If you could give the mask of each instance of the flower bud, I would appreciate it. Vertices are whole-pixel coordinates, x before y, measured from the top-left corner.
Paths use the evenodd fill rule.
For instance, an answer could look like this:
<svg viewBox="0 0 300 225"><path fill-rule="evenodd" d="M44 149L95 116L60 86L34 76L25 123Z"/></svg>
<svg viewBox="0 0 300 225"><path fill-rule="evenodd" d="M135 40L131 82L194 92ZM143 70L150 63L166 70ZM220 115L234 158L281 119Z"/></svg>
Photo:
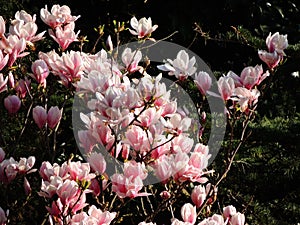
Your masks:
<svg viewBox="0 0 300 225"><path fill-rule="evenodd" d="M14 114L20 109L21 105L21 101L18 96L14 95L11 95L7 97L4 100L4 105L7 110L9 113L10 114Z"/></svg>

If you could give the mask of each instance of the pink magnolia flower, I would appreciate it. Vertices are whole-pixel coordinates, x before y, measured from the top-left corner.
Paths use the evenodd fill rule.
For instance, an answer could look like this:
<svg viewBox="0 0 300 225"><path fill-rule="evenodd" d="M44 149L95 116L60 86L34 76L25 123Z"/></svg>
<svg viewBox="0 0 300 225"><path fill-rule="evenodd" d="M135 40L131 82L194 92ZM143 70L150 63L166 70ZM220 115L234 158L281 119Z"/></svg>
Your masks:
<svg viewBox="0 0 300 225"><path fill-rule="evenodd" d="M238 212L238 213L235 214L231 217L230 222L231 225L244 225L245 223L245 218L244 214Z"/></svg>
<svg viewBox="0 0 300 225"><path fill-rule="evenodd" d="M267 72L263 74L263 69L261 65L257 65L254 67L250 66L243 69L240 76L241 82L245 88L250 89L251 89L256 85L258 85L270 74Z"/></svg>
<svg viewBox="0 0 300 225"><path fill-rule="evenodd" d="M231 98L232 95L235 88L235 84L233 78L229 77L220 77L217 83L218 83L218 88L220 95L221 93L221 98L225 101Z"/></svg>
<svg viewBox="0 0 300 225"><path fill-rule="evenodd" d="M101 153L93 152L92 154L87 157L87 161L88 161L91 167L96 173L96 174L100 174L100 175L104 173L106 169L106 162L102 154Z"/></svg>
<svg viewBox="0 0 300 225"><path fill-rule="evenodd" d="M14 95L11 95L7 97L4 100L4 105L7 110L10 114L14 114L20 109L21 105L21 101L18 96Z"/></svg>
<svg viewBox="0 0 300 225"><path fill-rule="evenodd" d="M65 25L75 21L81 16L73 16L71 15L71 11L69 7L65 5L61 6L57 4L55 5L53 5L51 9L51 12L48 11L47 4L45 7L40 10L40 16L43 22L50 26L53 29L59 26Z"/></svg>
<svg viewBox="0 0 300 225"><path fill-rule="evenodd" d="M92 152L93 148L97 143L97 142L89 130L79 130L78 133L78 137L80 144L80 146L86 151L84 152L88 154Z"/></svg>
<svg viewBox="0 0 300 225"><path fill-rule="evenodd" d="M143 152L144 150L147 151L147 149L150 150L149 141L148 137L146 133L148 131L143 130L141 127L133 125L130 129L128 129L125 134L126 138L126 139L124 143L126 143L130 145L134 150Z"/></svg>
<svg viewBox="0 0 300 225"><path fill-rule="evenodd" d="M33 108L33 118L38 127L41 129L46 125L47 121L47 114L46 109L40 106L35 106L37 107Z"/></svg>
<svg viewBox="0 0 300 225"><path fill-rule="evenodd" d="M159 157L155 163L154 167L155 169L155 174L161 182L165 183L172 175L172 161L174 160L172 156L162 155L163 156Z"/></svg>
<svg viewBox="0 0 300 225"><path fill-rule="evenodd" d="M267 64L267 65L271 70L275 68L279 63L282 59L282 56L280 55L275 51L271 53L263 50L259 50L258 53L259 56L261 60Z"/></svg>
<svg viewBox="0 0 300 225"><path fill-rule="evenodd" d="M191 198L193 202L196 206L198 208L200 208L202 204L203 204L205 200L207 195L210 188L210 185L207 185L206 188L202 185L198 185L196 186L195 186L191 194Z"/></svg>
<svg viewBox="0 0 300 225"><path fill-rule="evenodd" d="M81 76L85 73L83 72L84 68L84 62L82 54L78 51L71 51L66 53L64 52L61 57L62 61L62 66L61 71L62 69L62 74L59 76L66 76L69 81L72 82L77 81L75 80L80 80Z"/></svg>
<svg viewBox="0 0 300 225"><path fill-rule="evenodd" d="M20 98L25 98L28 90L30 90L30 86L31 82L26 76L24 81L24 79L20 79L15 85L14 88Z"/></svg>
<svg viewBox="0 0 300 225"><path fill-rule="evenodd" d="M49 74L49 69L45 61L43 60L37 60L32 63L31 69L33 72L33 74L31 74L31 78L32 77L40 84L44 85L45 88L46 86L46 79Z"/></svg>
<svg viewBox="0 0 300 225"><path fill-rule="evenodd" d="M16 178L16 177L18 173L18 162L14 160L15 159L11 157L11 158L3 160L0 164L0 182L9 183Z"/></svg>
<svg viewBox="0 0 300 225"><path fill-rule="evenodd" d="M7 89L7 84L8 78L7 76L4 80L4 77L2 73L0 73L0 93L6 91Z"/></svg>
<svg viewBox="0 0 300 225"><path fill-rule="evenodd" d="M141 51L133 51L129 48L125 48L125 49L122 54L121 59L122 57L122 61L125 65L126 70L131 73L132 73L140 69L141 67L138 66L138 64L142 58L142 54Z"/></svg>
<svg viewBox="0 0 300 225"><path fill-rule="evenodd" d="M73 22L63 27L56 27L55 29L55 33L54 31L50 29L48 30L49 34L59 45L61 47L63 51L68 48L69 45L73 42L78 40L77 38L80 31L79 31L75 34L74 30L75 26L75 23Z"/></svg>
<svg viewBox="0 0 300 225"><path fill-rule="evenodd" d="M63 183L64 182L62 178L58 176L52 176L49 181L42 180L41 189L40 193L39 191L38 194L38 195L46 198L51 198L55 195L57 190Z"/></svg>
<svg viewBox="0 0 300 225"><path fill-rule="evenodd" d="M38 28L36 23L35 22L35 15L34 18L33 18L23 10L21 12L17 12L15 16L17 18L11 22L11 25L9 29L10 34L16 35L20 38L24 38L29 44L31 44L44 38L43 36L46 31L41 32L37 36L36 33Z"/></svg>
<svg viewBox="0 0 300 225"><path fill-rule="evenodd" d="M17 163L18 173L23 174L28 174L36 171L36 169L32 169L33 165L34 167L35 161L36 160L34 156L31 156L27 158L20 158L19 162Z"/></svg>
<svg viewBox="0 0 300 225"><path fill-rule="evenodd" d="M0 147L0 164L5 158L5 154L4 150Z"/></svg>
<svg viewBox="0 0 300 225"><path fill-rule="evenodd" d="M147 177L147 173L146 173L144 164L138 163L135 161L130 161L125 163L124 170L124 174L120 174L116 173L111 176L112 186L112 190L121 198L129 197L130 198L134 198L140 196L144 196L151 195L148 193L139 193L139 192L143 187L143 181L141 181ZM136 167L136 171L134 170Z"/></svg>
<svg viewBox="0 0 300 225"><path fill-rule="evenodd" d="M187 203L183 205L181 209L181 215L183 219L184 222L189 222L190 224L194 224L196 222L197 216L196 207L195 207L191 204L189 203Z"/></svg>
<svg viewBox="0 0 300 225"><path fill-rule="evenodd" d="M234 81L235 87L241 87L243 86L240 76L239 76L232 71L229 71L226 75L225 77L231 77Z"/></svg>
<svg viewBox="0 0 300 225"><path fill-rule="evenodd" d="M227 223L227 222L225 223L223 216L216 214L214 214L214 215L210 217L205 219L198 224L199 225L209 225L207 224L211 225L209 224L216 225L226 225Z"/></svg>
<svg viewBox="0 0 300 225"><path fill-rule="evenodd" d="M234 215L237 213L236 208L234 206L230 205L223 208L223 215L224 217L229 219Z"/></svg>
<svg viewBox="0 0 300 225"><path fill-rule="evenodd" d="M142 161L142 163L131 160L131 161L126 162L124 165L124 176L126 177L130 177L134 178L139 177L143 180L146 179L146 178L148 174L144 163Z"/></svg>
<svg viewBox="0 0 300 225"><path fill-rule="evenodd" d="M19 11L18 10L15 14L15 19L19 21L24 21L25 23L32 22L34 23L36 20L36 16L35 14L32 16L25 11L23 10Z"/></svg>
<svg viewBox="0 0 300 225"><path fill-rule="evenodd" d="M275 51L280 55L285 56L284 49L285 49L289 46L288 45L287 35L282 35L278 33L280 32L277 32L272 35L270 32L269 35L266 40L266 44L268 48L269 52L271 52L271 53Z"/></svg>
<svg viewBox="0 0 300 225"><path fill-rule="evenodd" d="M88 214L96 223L97 224L103 224L103 225L107 224L107 225L111 223L114 218L115 218L117 214L116 212L111 212L107 211L103 212L101 209L95 208L97 207L93 205L89 208L88 213Z"/></svg>
<svg viewBox="0 0 300 225"><path fill-rule="evenodd" d="M186 131L190 128L192 120L188 117L184 117L179 114L180 113L176 113L172 115L171 115L169 120L168 121L163 118L161 118L161 121L165 128L171 131L171 133L175 133L178 135L179 135Z"/></svg>
<svg viewBox="0 0 300 225"><path fill-rule="evenodd" d="M5 22L2 16L0 16L0 37L4 37L3 36L5 33L6 27L5 26Z"/></svg>
<svg viewBox="0 0 300 225"><path fill-rule="evenodd" d="M61 119L62 115L62 113L57 106L53 107L53 106L49 109L47 117L47 122L48 126L52 129L54 129Z"/></svg>
<svg viewBox="0 0 300 225"><path fill-rule="evenodd" d="M212 80L208 73L206 72L200 71L199 73L195 75L195 79L194 81L202 95L205 95L206 93L210 88L212 84Z"/></svg>
<svg viewBox="0 0 300 225"><path fill-rule="evenodd" d="M22 52L25 50L26 46L26 42L25 38L20 38L16 35L9 35L7 38L3 36L1 40L0 41L0 48L4 53L9 54L8 66L11 67L18 57L19 58L23 57L29 54L29 52Z"/></svg>
<svg viewBox="0 0 300 225"><path fill-rule="evenodd" d="M5 213L3 209L0 207L0 225L6 225L7 223L7 213Z"/></svg>
<svg viewBox="0 0 300 225"><path fill-rule="evenodd" d="M80 189L76 181L72 180L65 180L63 184L60 186L59 187L56 192L61 201L63 205L69 205L71 201L72 202L76 202L80 196Z"/></svg>
<svg viewBox="0 0 300 225"><path fill-rule="evenodd" d="M184 135L179 135L172 140L171 145L172 149L172 153L182 152L189 153L193 146L194 142L194 140L193 139L188 137Z"/></svg>
<svg viewBox="0 0 300 225"><path fill-rule="evenodd" d="M138 35L138 38L150 37L151 33L157 29L158 25L156 25L152 26L152 21L150 17L147 19L144 17L139 20L139 21L135 18L137 17L133 17L130 22L130 24L133 29L129 29L130 33L134 35Z"/></svg>
<svg viewBox="0 0 300 225"><path fill-rule="evenodd" d="M74 180L75 181L89 181L94 178L95 178L95 174L91 173L90 172L90 164L88 163L81 163L80 161L74 162L72 161L68 163L68 172L70 175L70 179Z"/></svg>
<svg viewBox="0 0 300 225"><path fill-rule="evenodd" d="M234 90L234 95L237 96L231 99L233 100L237 100L242 112L244 112L249 108L250 108L256 104L260 95L260 92L256 89L249 90L245 88L241 87L239 87Z"/></svg>
<svg viewBox="0 0 300 225"><path fill-rule="evenodd" d="M189 76L193 75L196 71L198 69L194 66L196 62L196 60L194 56L190 59L188 53L184 50L180 50L177 55L176 59L172 60L171 59L167 59L167 62L163 65L156 66L159 67L157 68L163 71L169 71L168 75L175 75L176 78L180 80L184 80Z"/></svg>
<svg viewBox="0 0 300 225"><path fill-rule="evenodd" d="M0 71L5 67L8 62L9 58L9 56L7 53L4 57L2 50L0 48Z"/></svg>
<svg viewBox="0 0 300 225"><path fill-rule="evenodd" d="M68 174L69 168L68 164L66 162L61 165L61 166L56 163L55 162L52 166L49 162L45 161L43 161L41 166L39 172L43 180L48 181L50 181L52 177L59 177L64 180L68 178L70 175Z"/></svg>

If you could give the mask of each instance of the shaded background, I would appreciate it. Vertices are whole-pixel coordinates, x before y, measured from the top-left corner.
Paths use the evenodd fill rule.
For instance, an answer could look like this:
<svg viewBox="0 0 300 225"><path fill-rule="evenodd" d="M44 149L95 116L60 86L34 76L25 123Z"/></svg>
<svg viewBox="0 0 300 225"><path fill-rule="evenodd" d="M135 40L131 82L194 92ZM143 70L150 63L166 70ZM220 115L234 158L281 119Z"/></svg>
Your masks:
<svg viewBox="0 0 300 225"><path fill-rule="evenodd" d="M280 0L276 1L254 0L211 0L207 1L173 0L160 1L156 0L97 0L73 1L37 1L33 0L13 1L0 1L1 15L7 19L12 18L17 10L25 9L29 13L39 14L39 10L47 4L49 9L55 4L68 5L71 9L73 15L81 15L76 24L76 30L81 30L80 35L87 36L89 42L84 45L87 51L91 50L98 36L95 30L100 24L106 24L103 42L109 34L113 34L113 20L122 21L128 23L132 16L140 17L151 17L154 24L159 24L158 28L153 35L156 39L162 39L175 31L179 32L167 40L189 48L204 60L216 74L226 73L231 70L239 74L244 67L263 63L257 56L257 49L266 49L265 40L269 33L279 32L283 34L288 34L289 47L286 51L286 62L275 72L272 84L266 82L270 87L269 91L261 98L256 121L251 125L252 135L245 146L240 151L227 179L219 188L219 205L233 204L240 209L246 208L246 221L250 224L295 224L300 221L300 177L299 128L300 122L299 115L299 100L300 96L299 83L300 78L291 76L291 72L300 71L300 2L295 0ZM195 31L195 22L199 25L205 34L201 35ZM37 15L40 31L47 28ZM222 167L222 158L216 161L216 171ZM125 43L131 36L128 31L123 31ZM101 45L97 45L97 50L101 50Z"/></svg>

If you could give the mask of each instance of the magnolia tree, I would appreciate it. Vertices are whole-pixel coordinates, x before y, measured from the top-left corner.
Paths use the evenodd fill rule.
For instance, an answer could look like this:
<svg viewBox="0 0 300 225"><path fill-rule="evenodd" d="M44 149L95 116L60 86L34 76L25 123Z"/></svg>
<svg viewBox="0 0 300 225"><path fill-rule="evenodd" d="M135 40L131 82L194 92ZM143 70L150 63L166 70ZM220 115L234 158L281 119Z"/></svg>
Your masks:
<svg viewBox="0 0 300 225"><path fill-rule="evenodd" d="M265 71L262 65L248 66L238 74L231 71L217 79L201 59L188 50L153 38L152 33L159 27L152 24L151 18L132 18L127 29L124 23L115 23L115 37L108 36L105 47L98 52L87 52L83 51L84 40L75 29L75 23L80 16L73 16L68 6L53 5L49 12L47 6L40 11L40 19L49 27L48 32L37 33L36 15L31 15L22 10L17 12L14 19L9 22L0 16L0 95L3 117L8 118L0 129L0 187L5 196L0 206L0 224L15 224L18 219L16 208L21 200L24 207L30 199L39 202L39 207L45 208L45 214L33 219L44 224L117 224L128 220L135 224L158 224L163 214L164 223L174 224L218 224L245 225L245 216L232 205L213 207L217 197L218 187L229 171L237 152L245 140L247 126L253 120L261 91L260 84L272 74L285 56L284 49L288 47L287 36L277 33L269 35L266 40L267 50L258 50L258 55L271 71ZM68 156L61 150L66 143L58 145L58 139L63 130L62 122L73 127L76 142L73 138L74 148L81 150ZM224 171L216 171L210 166L222 143L226 127L228 131L229 144L223 147L227 153ZM35 151L30 155L16 158L16 149L24 135L29 139L26 148L36 149L34 138L40 138L39 148L47 153L39 154ZM128 29L137 42L120 44L122 32ZM9 127L17 126L16 120L21 122L18 135L13 138L5 134ZM233 133L239 121L242 125L238 144L232 140ZM13 190L20 187L25 189L16 197L11 197ZM46 52L37 49L46 43L52 47ZM74 102L72 109L65 103L69 98ZM99 40L104 36L104 28L99 28ZM61 100L53 104L51 93ZM72 112L72 121L67 116Z"/></svg>

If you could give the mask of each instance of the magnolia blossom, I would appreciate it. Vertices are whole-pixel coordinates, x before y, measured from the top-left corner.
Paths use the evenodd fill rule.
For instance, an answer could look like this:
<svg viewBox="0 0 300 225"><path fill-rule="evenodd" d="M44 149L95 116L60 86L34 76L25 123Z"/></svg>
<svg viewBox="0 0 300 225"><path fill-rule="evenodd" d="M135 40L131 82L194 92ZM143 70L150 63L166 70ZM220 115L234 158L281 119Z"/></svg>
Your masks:
<svg viewBox="0 0 300 225"><path fill-rule="evenodd" d="M277 32L272 35L270 31L269 35L266 40L266 44L268 48L269 52L271 52L271 53L275 51L280 55L285 56L284 49L285 49L289 46L288 45L287 35L282 35Z"/></svg>
<svg viewBox="0 0 300 225"><path fill-rule="evenodd" d="M61 120L62 114L61 110L56 106L54 108L53 106L49 109L47 117L47 122L48 126L52 129L56 127L56 126L59 122Z"/></svg>
<svg viewBox="0 0 300 225"><path fill-rule="evenodd" d="M268 48L268 51L260 50L258 50L258 54L261 60L265 62L270 69L273 70L282 60L285 55L284 51L288 46L288 44L287 35L280 35L277 31L273 36L270 32L269 35L266 40L266 44Z"/></svg>
<svg viewBox="0 0 300 225"><path fill-rule="evenodd" d="M77 38L80 31L79 31L75 34L74 30L75 26L75 23L73 22L63 27L56 27L54 31L50 29L48 30L49 34L59 45L61 47L63 51L73 42L78 40Z"/></svg>
<svg viewBox="0 0 300 225"><path fill-rule="evenodd" d="M207 224L212 225L225 225L228 223L225 223L223 216L218 214L214 214L214 215L210 217L205 219L198 224L199 225L209 225Z"/></svg>
<svg viewBox="0 0 300 225"><path fill-rule="evenodd" d="M234 215L237 213L236 208L234 206L230 205L223 208L223 215L225 218L229 218L229 219Z"/></svg>
<svg viewBox="0 0 300 225"><path fill-rule="evenodd" d="M237 100L242 112L244 112L249 108L250 108L256 104L260 95L260 92L256 89L249 90L245 88L241 87L239 87L234 90L234 96L237 96L232 98L233 100Z"/></svg>
<svg viewBox="0 0 300 225"><path fill-rule="evenodd" d="M36 33L38 28L36 22L35 24L36 16L37 15L32 16L22 9L21 11L17 11L15 15L15 19L11 21L11 25L9 29L10 34L16 35L20 38L25 38L26 41L31 44L44 38L43 37L43 36L46 31L41 32L37 36Z"/></svg>
<svg viewBox="0 0 300 225"><path fill-rule="evenodd" d="M70 224L74 225L89 224L101 224L106 225L110 224L115 217L116 217L117 213L115 212L104 211L104 213L101 209L95 208L97 207L93 205L89 207L88 213L84 212L82 212L78 214L73 215L71 220L70 223Z"/></svg>
<svg viewBox="0 0 300 225"><path fill-rule="evenodd" d="M196 207L195 207L191 204L189 203L187 203L183 205L181 209L181 215L183 219L184 222L189 222L187 223L194 224L196 222L197 216Z"/></svg>
<svg viewBox="0 0 300 225"><path fill-rule="evenodd" d="M151 195L148 193L139 193L139 192L143 187L143 181L147 176L147 172L146 172L144 164L138 163L134 161L130 161L125 163L124 170L124 174L115 174L111 177L112 185L112 191L116 193L120 198L126 198L124 197L134 198L140 196L144 196Z"/></svg>
<svg viewBox="0 0 300 225"><path fill-rule="evenodd" d="M4 53L9 54L8 66L10 66L11 67L18 57L19 58L23 57L29 54L29 52L22 52L25 50L26 46L26 42L25 38L20 38L16 35L9 35L7 38L3 36L1 40L0 41L0 48Z"/></svg>
<svg viewBox="0 0 300 225"><path fill-rule="evenodd" d="M7 110L10 114L14 114L20 109L21 105L21 101L18 96L14 95L11 95L7 97L4 100L4 105Z"/></svg>
<svg viewBox="0 0 300 225"><path fill-rule="evenodd" d="M40 11L40 16L43 22L50 26L53 29L59 26L65 25L75 21L81 16L73 16L71 15L71 11L69 7L65 5L61 6L57 4L55 5L53 5L50 12L48 11L47 4L44 9L43 7Z"/></svg>
<svg viewBox="0 0 300 225"><path fill-rule="evenodd" d="M252 66L246 67L244 68L241 73L240 78L241 82L244 87L248 89L252 89L255 85L259 85L269 74L269 72L267 72L263 74L263 69L261 65L257 65L254 67L250 67Z"/></svg>
<svg viewBox="0 0 300 225"><path fill-rule="evenodd" d="M239 212L235 214L231 217L230 221L231 223L231 225L244 225L245 223L245 215Z"/></svg>
<svg viewBox="0 0 300 225"><path fill-rule="evenodd" d="M41 129L44 127L47 122L47 114L46 109L40 106L35 106L37 107L33 108L32 115L33 113L33 118L38 127Z"/></svg>
<svg viewBox="0 0 300 225"><path fill-rule="evenodd" d="M169 177L170 178L173 174L172 167L172 163L174 159L173 156L162 155L162 156L157 159L154 166L155 170L155 175L159 178L161 182L165 183Z"/></svg>
<svg viewBox="0 0 300 225"><path fill-rule="evenodd" d="M259 56L261 60L267 64L267 65L271 70L275 68L279 63L282 59L282 56L280 55L275 51L271 53L263 50L259 50L258 53Z"/></svg>
<svg viewBox="0 0 300 225"><path fill-rule="evenodd" d="M123 52L121 58L122 56L122 61L125 65L126 70L131 73L132 73L140 69L140 66L139 68L138 64L142 58L142 54L141 51L133 51L129 48L126 48Z"/></svg>
<svg viewBox="0 0 300 225"><path fill-rule="evenodd" d="M24 79L20 79L14 86L14 88L20 98L25 98L27 93L30 88L31 80L27 79L27 78L26 76L24 81Z"/></svg>
<svg viewBox="0 0 300 225"><path fill-rule="evenodd" d="M196 206L198 208L200 208L202 204L203 204L210 189L211 184L210 186L210 184L205 187L203 185L199 185L195 186L191 194L191 198L193 202Z"/></svg>
<svg viewBox="0 0 300 225"><path fill-rule="evenodd" d="M134 35L138 35L138 39L139 38L149 37L153 31L154 31L157 29L158 25L156 25L152 26L152 21L150 17L147 19L144 17L139 20L139 21L135 18L137 17L133 17L130 22L130 24L133 29L129 29L130 33Z"/></svg>
<svg viewBox="0 0 300 225"><path fill-rule="evenodd" d="M233 79L230 77L220 77L217 83L218 83L218 88L220 95L221 93L221 98L225 101L231 98L232 95L235 88L235 84Z"/></svg>
<svg viewBox="0 0 300 225"><path fill-rule="evenodd" d="M194 66L196 62L196 60L194 56L190 59L188 53L184 50L180 50L177 55L177 58L173 60L169 59L167 59L167 62L163 65L156 66L158 67L158 69L165 71L169 71L168 75L175 75L176 78L180 80L184 80L189 76L193 75L196 71L198 69Z"/></svg>
<svg viewBox="0 0 300 225"><path fill-rule="evenodd" d="M5 78L5 80L2 73L0 73L0 93L6 91L7 89L7 85L8 77Z"/></svg>
<svg viewBox="0 0 300 225"><path fill-rule="evenodd" d="M88 161L90 165L93 170L94 171L98 174L103 174L105 172L106 168L106 162L102 154L100 153L92 152L94 153L90 153L92 154L88 156L87 161Z"/></svg>
<svg viewBox="0 0 300 225"><path fill-rule="evenodd" d="M208 73L203 71L201 71L195 75L195 79L194 81L202 95L205 95L206 93L210 88L212 84L212 80Z"/></svg>
<svg viewBox="0 0 300 225"><path fill-rule="evenodd" d="M39 84L43 84L45 88L46 84L46 79L49 74L49 69L45 61L43 60L37 60L35 61L34 61L31 67L31 69L33 72L33 74L31 74L31 78L32 76Z"/></svg>

